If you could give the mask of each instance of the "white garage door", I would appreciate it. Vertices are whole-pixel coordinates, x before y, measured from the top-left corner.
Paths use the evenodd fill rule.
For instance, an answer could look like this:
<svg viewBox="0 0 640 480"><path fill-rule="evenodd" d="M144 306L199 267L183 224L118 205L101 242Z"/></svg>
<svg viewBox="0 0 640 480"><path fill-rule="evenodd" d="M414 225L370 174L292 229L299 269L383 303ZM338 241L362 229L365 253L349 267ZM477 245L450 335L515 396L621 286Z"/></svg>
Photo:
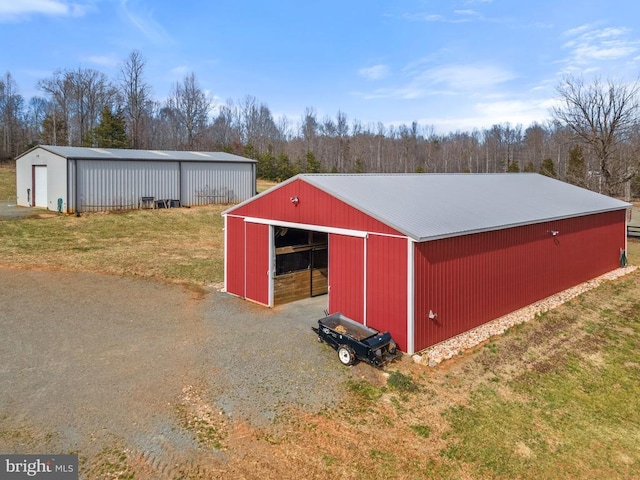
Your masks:
<svg viewBox="0 0 640 480"><path fill-rule="evenodd" d="M34 166L34 180L35 178L33 195L34 197L34 206L39 207L47 207L47 166Z"/></svg>

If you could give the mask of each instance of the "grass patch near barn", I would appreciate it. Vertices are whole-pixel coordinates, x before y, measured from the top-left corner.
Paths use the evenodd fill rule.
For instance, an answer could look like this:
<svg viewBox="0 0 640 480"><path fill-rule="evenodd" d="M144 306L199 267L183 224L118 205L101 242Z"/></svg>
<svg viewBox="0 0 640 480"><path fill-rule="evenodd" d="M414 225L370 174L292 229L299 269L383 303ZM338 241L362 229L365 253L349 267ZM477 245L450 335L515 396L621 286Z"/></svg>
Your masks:
<svg viewBox="0 0 640 480"><path fill-rule="evenodd" d="M59 269L69 271L82 271L134 276L150 277L199 285L222 282L223 276L223 220L220 214L227 206L216 205L202 207L135 211L120 213L102 213L84 214L79 217L68 215L52 215L45 218L35 218L0 220L0 265L13 267Z"/></svg>
<svg viewBox="0 0 640 480"><path fill-rule="evenodd" d="M261 193L278 184L277 183L277 182L261 179L257 179L257 183L256 187L258 193Z"/></svg>
<svg viewBox="0 0 640 480"><path fill-rule="evenodd" d="M8 201L15 204L16 198L16 191L15 162L8 162L6 163L0 163L0 201Z"/></svg>

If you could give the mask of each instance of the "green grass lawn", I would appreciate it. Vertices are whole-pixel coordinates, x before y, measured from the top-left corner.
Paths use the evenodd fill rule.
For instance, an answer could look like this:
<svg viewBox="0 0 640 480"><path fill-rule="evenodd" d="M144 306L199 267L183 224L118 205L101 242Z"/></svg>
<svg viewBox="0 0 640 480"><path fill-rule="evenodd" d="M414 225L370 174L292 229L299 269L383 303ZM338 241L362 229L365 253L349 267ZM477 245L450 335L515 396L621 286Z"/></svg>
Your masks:
<svg viewBox="0 0 640 480"><path fill-rule="evenodd" d="M122 275L146 276L198 284L215 283L223 280L223 220L220 214L225 206L208 206L195 208L147 210L117 213L84 214L80 217L50 214L45 218L32 218L0 221L0 265L15 266L30 268L45 267L73 271L91 271Z"/></svg>
<svg viewBox="0 0 640 480"><path fill-rule="evenodd" d="M15 167L15 163L11 162L12 163L0 163L0 201L4 201L8 200L15 203L16 197L16 188Z"/></svg>

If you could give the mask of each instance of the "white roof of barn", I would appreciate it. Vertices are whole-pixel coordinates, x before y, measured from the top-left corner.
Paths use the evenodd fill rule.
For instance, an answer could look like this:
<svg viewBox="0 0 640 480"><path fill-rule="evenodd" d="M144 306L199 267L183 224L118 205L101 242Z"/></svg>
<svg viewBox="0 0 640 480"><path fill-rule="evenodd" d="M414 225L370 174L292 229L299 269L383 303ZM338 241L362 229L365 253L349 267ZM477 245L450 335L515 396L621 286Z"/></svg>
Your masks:
<svg viewBox="0 0 640 480"><path fill-rule="evenodd" d="M535 173L507 173L499 174L303 174L289 179L286 183L300 179L326 192L417 241L423 241L481 232L629 208L630 204Z"/></svg>
<svg viewBox="0 0 640 480"><path fill-rule="evenodd" d="M60 156L69 159L94 160L139 160L172 161L213 162L242 163L255 163L255 160L224 152L204 152L182 151L156 150L117 149L103 148L77 147L58 146L40 145L34 148L41 148Z"/></svg>

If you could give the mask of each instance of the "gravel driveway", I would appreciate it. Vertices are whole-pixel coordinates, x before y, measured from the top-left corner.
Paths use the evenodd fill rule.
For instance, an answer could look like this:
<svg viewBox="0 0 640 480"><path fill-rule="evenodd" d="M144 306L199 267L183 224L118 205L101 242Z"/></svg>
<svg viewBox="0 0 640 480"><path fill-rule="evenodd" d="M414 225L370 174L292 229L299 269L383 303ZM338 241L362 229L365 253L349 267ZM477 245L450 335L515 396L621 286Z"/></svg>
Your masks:
<svg viewBox="0 0 640 480"><path fill-rule="evenodd" d="M223 424L242 423L257 427L269 425L290 407L317 410L340 399L342 381L353 373L340 365L332 349L317 343L310 327L322 314L327 297L311 299L270 310L213 290L205 296L178 286L149 281L92 274L0 269L0 452L30 453L78 451L88 472L92 461L116 445L139 456L162 472L166 465L201 461L203 452L196 428L190 428L188 418L199 415L219 415Z"/></svg>

